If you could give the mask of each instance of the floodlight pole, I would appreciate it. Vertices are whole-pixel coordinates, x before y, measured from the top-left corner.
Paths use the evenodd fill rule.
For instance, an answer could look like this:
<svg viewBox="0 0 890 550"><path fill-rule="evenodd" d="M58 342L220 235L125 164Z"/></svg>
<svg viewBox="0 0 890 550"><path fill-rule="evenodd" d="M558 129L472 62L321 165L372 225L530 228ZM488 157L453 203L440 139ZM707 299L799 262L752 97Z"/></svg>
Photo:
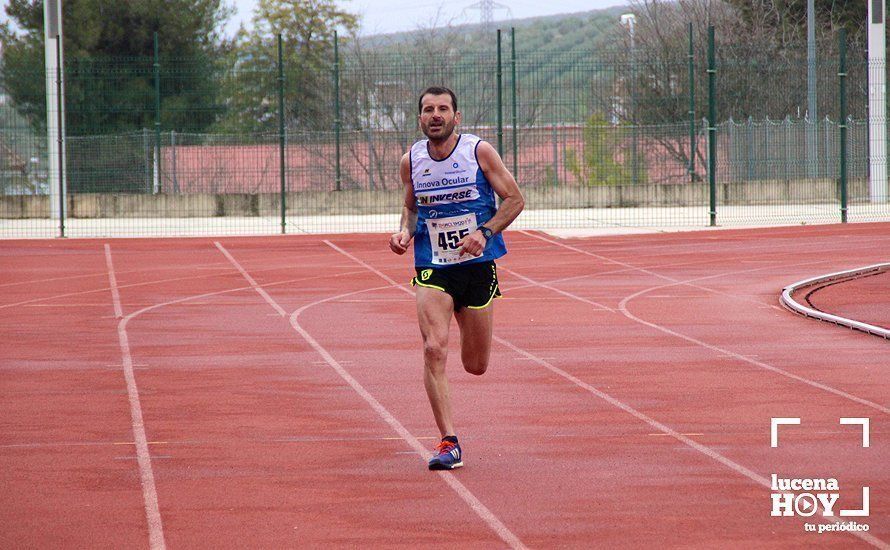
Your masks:
<svg viewBox="0 0 890 550"><path fill-rule="evenodd" d="M44 5L46 108L47 122L47 172L50 200L50 218L59 220L60 237L64 237L64 224L67 189L64 174L65 154L64 78L62 18L62 0L45 0Z"/></svg>
<svg viewBox="0 0 890 550"><path fill-rule="evenodd" d="M868 0L868 115L869 137L869 195L872 203L883 203L888 201L886 107L886 40L885 36L886 20L886 0Z"/></svg>

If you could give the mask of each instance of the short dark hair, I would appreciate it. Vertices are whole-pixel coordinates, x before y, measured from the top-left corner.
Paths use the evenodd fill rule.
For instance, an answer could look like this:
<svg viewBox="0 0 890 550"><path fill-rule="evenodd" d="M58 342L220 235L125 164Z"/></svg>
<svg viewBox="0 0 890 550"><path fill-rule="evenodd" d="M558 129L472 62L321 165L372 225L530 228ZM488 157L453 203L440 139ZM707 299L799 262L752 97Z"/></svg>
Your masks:
<svg viewBox="0 0 890 550"><path fill-rule="evenodd" d="M450 88L439 86L430 86L423 91L420 96L418 102L418 112L422 112L422 100L425 95L442 95L446 94L450 95L452 101L452 105L455 112L457 111L457 101L455 93Z"/></svg>

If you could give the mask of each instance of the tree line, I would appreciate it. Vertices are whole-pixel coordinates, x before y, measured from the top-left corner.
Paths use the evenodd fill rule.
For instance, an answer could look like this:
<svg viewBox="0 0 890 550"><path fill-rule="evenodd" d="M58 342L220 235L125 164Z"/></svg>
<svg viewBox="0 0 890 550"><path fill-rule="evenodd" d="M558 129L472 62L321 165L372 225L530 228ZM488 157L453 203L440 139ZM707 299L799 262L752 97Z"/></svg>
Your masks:
<svg viewBox="0 0 890 550"><path fill-rule="evenodd" d="M242 28L233 39L221 33L232 12L223 0L144 0L136 3L113 0L67 0L63 2L69 135L121 132L154 127L154 38L157 33L161 76L161 125L165 130L230 133L274 131L277 127L277 34L282 34L288 128L331 131L334 121L331 91L334 32L338 29L343 39L343 123L357 130L368 117L369 107L382 102L375 94L395 93L405 113L383 112L393 126L413 124L410 111L414 90L388 91L397 77L407 80L409 63L444 81L461 71L478 76L485 62L473 61L482 43L490 59L493 49L492 29L442 26L404 34L398 42L357 37L360 17L339 7L334 0L260 0L249 31ZM737 118L794 115L805 104L806 0L632 0L627 8L638 16L633 38L614 21L619 10L517 24L522 37L517 47L529 60L520 67L517 85L522 99L520 118L523 125L574 117L584 122L592 110L606 121L647 124L671 123L687 119L686 25L691 22L697 64L695 92L704 98L707 25L717 27L722 96L717 111ZM19 31L6 24L0 27L3 50L0 84L19 111L38 129L45 125L43 0L10 0L5 10ZM853 57L864 51L866 3L815 0L821 60L826 65L835 62L837 29L847 28ZM589 83L572 73L574 60L560 65L558 50L574 47L607 50L615 64L591 67ZM486 69L485 75L471 78L466 87L483 84L475 121L487 124L494 93L494 71ZM560 91L556 95L581 106L572 110L547 106L546 88ZM832 93L821 93L820 114L833 112ZM615 95L634 96L632 109L627 98L616 105ZM828 89L831 70L825 69L822 89ZM699 101L695 115L704 117L705 101ZM733 69L737 60L745 60L746 67Z"/></svg>
<svg viewBox="0 0 890 550"><path fill-rule="evenodd" d="M234 38L226 38L221 32L233 12L223 0L145 0L125 3L116 0L64 0L63 5L67 130L70 136L111 133L155 126L154 36L158 38L162 127L166 130L190 131L247 132L268 129L270 113L278 107L271 99L277 89L277 34L282 33L284 62L288 69L287 96L292 99L288 112L294 124L312 124L326 107L318 91L326 87L321 83L329 78L334 29L353 35L357 29L357 16L340 9L333 0L259 0L250 31L242 27ZM43 0L11 0L5 11L19 30L15 32L10 22L0 26L3 54L0 69L0 86L37 129L45 127Z"/></svg>

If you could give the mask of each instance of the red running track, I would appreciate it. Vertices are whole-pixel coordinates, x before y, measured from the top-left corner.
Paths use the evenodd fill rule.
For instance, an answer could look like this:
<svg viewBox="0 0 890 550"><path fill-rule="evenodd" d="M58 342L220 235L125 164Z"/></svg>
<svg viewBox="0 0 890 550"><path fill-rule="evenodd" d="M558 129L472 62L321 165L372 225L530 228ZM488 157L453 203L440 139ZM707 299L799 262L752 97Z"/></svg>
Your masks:
<svg viewBox="0 0 890 550"><path fill-rule="evenodd" d="M411 547L445 544L462 547L886 547L890 538L890 431L887 427L890 359L886 340L797 316L777 305L782 287L807 277L886 261L890 224L864 224L561 240L537 233L513 232L507 236L510 253L499 264L505 298L498 301L492 366L482 378L462 373L454 337L449 370L466 467L453 473L429 473L419 449L433 447L435 430L422 385L419 336L408 281L411 259L390 254L381 235L153 240L0 241L0 318L4 339L0 374L0 547L266 547L364 546ZM770 474L785 478L835 478L839 484L837 510L861 507L863 486L870 487L869 516L842 518L870 526L866 534L806 532L816 517L771 517ZM801 425L781 426L779 447L770 448L771 417L800 417ZM870 447L863 448L860 426L839 424L841 418L870 418Z"/></svg>
<svg viewBox="0 0 890 550"><path fill-rule="evenodd" d="M819 286L812 290L806 289L806 301L814 308L822 312L884 328L890 329L890 271L884 270L870 275L842 280L836 283Z"/></svg>

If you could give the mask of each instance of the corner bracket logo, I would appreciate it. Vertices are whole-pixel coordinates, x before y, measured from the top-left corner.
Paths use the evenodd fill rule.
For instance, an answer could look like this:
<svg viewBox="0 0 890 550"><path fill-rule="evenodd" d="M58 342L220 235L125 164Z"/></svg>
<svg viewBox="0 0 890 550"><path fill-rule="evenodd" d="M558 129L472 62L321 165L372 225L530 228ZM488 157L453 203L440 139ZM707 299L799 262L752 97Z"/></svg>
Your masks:
<svg viewBox="0 0 890 550"><path fill-rule="evenodd" d="M804 529L809 532L868 531L869 525L851 521L843 522L835 520L836 516L845 517L869 517L870 490L868 486L861 486L859 508L836 509L841 496L841 486L835 477L814 478L786 477L773 472L771 476L771 517L811 517L819 513L823 519L820 523L804 523ZM802 420L798 417L771 417L770 436L770 448L779 448L779 426L800 426ZM860 425L862 432L861 448L870 448L868 418L839 418L839 425ZM852 497L846 497L851 493L845 492L845 500L849 501Z"/></svg>

